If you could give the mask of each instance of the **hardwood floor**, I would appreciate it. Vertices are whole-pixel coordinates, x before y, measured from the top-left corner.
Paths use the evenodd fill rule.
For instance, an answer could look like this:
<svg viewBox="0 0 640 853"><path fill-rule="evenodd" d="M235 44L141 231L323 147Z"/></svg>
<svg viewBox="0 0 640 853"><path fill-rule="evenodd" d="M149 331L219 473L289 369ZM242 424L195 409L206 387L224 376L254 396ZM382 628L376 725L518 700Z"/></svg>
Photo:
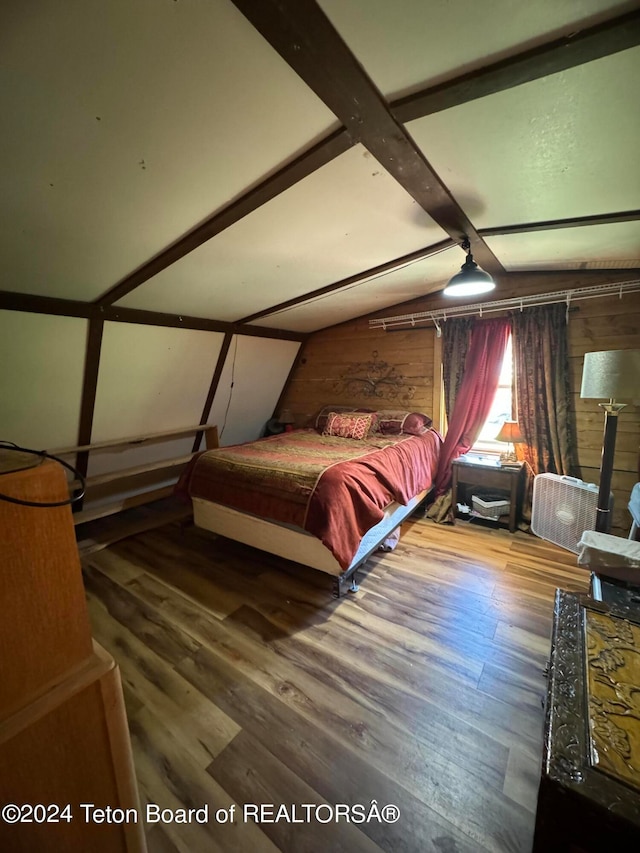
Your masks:
<svg viewBox="0 0 640 853"><path fill-rule="evenodd" d="M405 524L398 549L371 559L359 592L337 601L330 597L328 576L176 523L138 534L83 559L94 634L120 664L142 802L170 809L209 807L207 823L146 823L149 853L172 851L391 851L455 853L531 850L542 740L544 673L549 651L553 596L556 587L586 590L588 576L575 566L575 556L533 537L458 523L454 528L415 519ZM327 804L363 804L367 816L373 800L379 809L390 803L400 808L397 822L378 821L375 809L366 823L337 819ZM270 823L244 819L243 804L275 804ZM281 803L287 807L289 819L273 819ZM223 822L235 804L234 821Z"/></svg>

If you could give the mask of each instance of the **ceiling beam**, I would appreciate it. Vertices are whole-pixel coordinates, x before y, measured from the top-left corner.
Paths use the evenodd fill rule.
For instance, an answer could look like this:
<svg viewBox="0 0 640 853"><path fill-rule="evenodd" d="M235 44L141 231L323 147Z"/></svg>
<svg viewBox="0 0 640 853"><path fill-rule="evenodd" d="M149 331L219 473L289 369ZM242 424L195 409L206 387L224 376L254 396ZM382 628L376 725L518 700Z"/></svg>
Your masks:
<svg viewBox="0 0 640 853"><path fill-rule="evenodd" d="M193 329L236 334L247 336L299 341L305 340L308 334L280 329L255 327L222 321L209 320L204 318L168 314L137 309L125 309L115 306L103 309L102 315L105 320L120 322Z"/></svg>
<svg viewBox="0 0 640 853"><path fill-rule="evenodd" d="M57 316L79 317L84 319L131 323L136 324L219 332L256 337L273 338L296 341L304 341L308 334L283 329L265 328L236 323L203 318L111 306L103 307L90 303L5 291L0 291L0 310L11 310Z"/></svg>
<svg viewBox="0 0 640 853"><path fill-rule="evenodd" d="M218 234L278 195L352 147L354 143L344 129L339 129L269 177L190 231L174 243L127 276L94 301L96 305L108 306L123 298L136 288L193 251Z"/></svg>
<svg viewBox="0 0 640 853"><path fill-rule="evenodd" d="M391 104L391 111L397 120L404 123L562 71L640 45L640 11L636 10L555 40L400 99Z"/></svg>
<svg viewBox="0 0 640 853"><path fill-rule="evenodd" d="M303 304L331 293L390 272L409 264L426 259L456 245L453 240L448 239L423 249L418 250L401 257L377 266L339 281L283 302L248 316L237 321L238 324L249 323L261 318L298 305Z"/></svg>
<svg viewBox="0 0 640 853"><path fill-rule="evenodd" d="M539 231L582 227L594 225L607 225L640 220L640 210L628 211L556 220L552 220L480 229L479 233L484 237L499 236L534 232Z"/></svg>
<svg viewBox="0 0 640 853"><path fill-rule="evenodd" d="M75 300L71 300L0 290L0 310L11 310L60 316L89 318L94 312L90 303Z"/></svg>
<svg viewBox="0 0 640 853"><path fill-rule="evenodd" d="M481 266L493 274L503 272L502 266L482 239L465 213L435 172L405 128L394 118L385 100L318 5L314 0L233 0L234 4L280 55L338 118L343 123L352 139L361 143L453 240L460 243L466 235L470 241L474 255Z"/></svg>

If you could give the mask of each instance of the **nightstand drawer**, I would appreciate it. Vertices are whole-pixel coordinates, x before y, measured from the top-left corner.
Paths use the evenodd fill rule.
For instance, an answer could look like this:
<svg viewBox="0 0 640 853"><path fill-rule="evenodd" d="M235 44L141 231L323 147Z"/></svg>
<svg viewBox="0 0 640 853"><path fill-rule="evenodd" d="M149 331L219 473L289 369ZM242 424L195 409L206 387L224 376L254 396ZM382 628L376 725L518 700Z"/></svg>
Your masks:
<svg viewBox="0 0 640 853"><path fill-rule="evenodd" d="M456 467L458 474L458 483L462 483L492 488L496 488L510 490L512 477L517 480L520 469L496 468L461 464L453 467Z"/></svg>

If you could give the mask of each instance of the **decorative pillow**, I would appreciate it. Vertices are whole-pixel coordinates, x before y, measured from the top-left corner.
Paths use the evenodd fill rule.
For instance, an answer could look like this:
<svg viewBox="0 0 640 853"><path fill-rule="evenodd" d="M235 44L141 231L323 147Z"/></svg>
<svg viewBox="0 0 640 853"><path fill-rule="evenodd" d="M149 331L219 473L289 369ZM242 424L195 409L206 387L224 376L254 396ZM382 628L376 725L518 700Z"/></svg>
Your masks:
<svg viewBox="0 0 640 853"><path fill-rule="evenodd" d="M371 429L374 418L373 413L360 413L351 411L342 413L331 412L328 417L326 426L322 434L328 436L333 436L361 440L367 437Z"/></svg>
<svg viewBox="0 0 640 853"><path fill-rule="evenodd" d="M377 413L377 425L376 430L382 434L391 435L407 434L416 435L421 435L428 431L432 423L432 419L428 415L418 412L411 412L399 410L379 410Z"/></svg>
<svg viewBox="0 0 640 853"><path fill-rule="evenodd" d="M319 434L323 434L326 427L329 416L332 413L363 412L368 413L372 412L373 410L369 408L356 408L352 405L348 406L344 405L327 405L321 409L310 426L314 427Z"/></svg>
<svg viewBox="0 0 640 853"><path fill-rule="evenodd" d="M428 431L432 424L432 419L426 414L419 412L410 412L404 420L402 426L402 432L414 435L421 435Z"/></svg>
<svg viewBox="0 0 640 853"><path fill-rule="evenodd" d="M324 431L330 414L335 413L340 413L349 411L353 411L353 406L327 405L320 410L316 416L312 425L321 435Z"/></svg>

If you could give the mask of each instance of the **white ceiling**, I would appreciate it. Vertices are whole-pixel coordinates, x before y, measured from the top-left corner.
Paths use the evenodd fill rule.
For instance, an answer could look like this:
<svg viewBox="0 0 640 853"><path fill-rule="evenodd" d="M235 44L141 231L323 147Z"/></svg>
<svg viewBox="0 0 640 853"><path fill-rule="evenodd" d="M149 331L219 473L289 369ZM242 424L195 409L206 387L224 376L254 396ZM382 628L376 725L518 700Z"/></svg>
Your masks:
<svg viewBox="0 0 640 853"><path fill-rule="evenodd" d="M232 321L357 273L448 237L365 149L357 145L281 194L135 290L118 304L130 307L199 316L214 316L218 319Z"/></svg>
<svg viewBox="0 0 640 853"><path fill-rule="evenodd" d="M613 224L535 232L515 235L504 235L486 238L487 245L501 258L506 270L547 269L558 268L560 264L567 264L574 268L594 268L593 262L598 262L598 267L614 269L637 266L639 234L638 221Z"/></svg>
<svg viewBox="0 0 640 853"><path fill-rule="evenodd" d="M464 261L464 253L455 245L427 259L410 262L394 270L381 273L328 294L319 295L307 302L277 311L264 318L256 320L256 325L274 328L285 328L300 332L308 332L340 323L413 298L417 295L430 293L441 288L453 272L457 272Z"/></svg>
<svg viewBox="0 0 640 853"><path fill-rule="evenodd" d="M228 0L181 2L143 0L38 0L0 7L0 105L6 130L0 137L0 250L3 291L93 301L131 273L341 126L334 114ZM257 319L260 326L308 332L438 290L465 258L457 247L405 266L403 256L442 242L447 235L363 146L356 144L146 281L116 303L120 306L234 321L399 259L400 267ZM640 48L636 47L409 122L407 131L476 229L636 210L640 208L640 120L635 83L640 77ZM447 0L319 0L321 6L374 83L387 99L450 79L639 7L637 2L616 3L605 0L467 2L454 8ZM485 241L506 270L640 267L640 224L636 221L486 237Z"/></svg>
<svg viewBox="0 0 640 853"><path fill-rule="evenodd" d="M0 247L6 289L90 301L198 223L337 126L336 119L229 2L176 3L153 0L43 0L34 4L3 4L0 19L1 84L0 109L10 130L0 138L2 206L0 214Z"/></svg>
<svg viewBox="0 0 640 853"><path fill-rule="evenodd" d="M635 209L640 201L640 169L637 156L640 129L637 87L624 84L638 78L640 70L640 48L636 48L408 123L408 130L478 228L542 221Z"/></svg>
<svg viewBox="0 0 640 853"><path fill-rule="evenodd" d="M538 0L527 2L520 0L493 0L489 3L469 1L455 5L447 0L318 0L320 5L383 94L390 99L436 84L559 37L576 31L576 21L583 28L638 7L636 2L609 0Z"/></svg>

